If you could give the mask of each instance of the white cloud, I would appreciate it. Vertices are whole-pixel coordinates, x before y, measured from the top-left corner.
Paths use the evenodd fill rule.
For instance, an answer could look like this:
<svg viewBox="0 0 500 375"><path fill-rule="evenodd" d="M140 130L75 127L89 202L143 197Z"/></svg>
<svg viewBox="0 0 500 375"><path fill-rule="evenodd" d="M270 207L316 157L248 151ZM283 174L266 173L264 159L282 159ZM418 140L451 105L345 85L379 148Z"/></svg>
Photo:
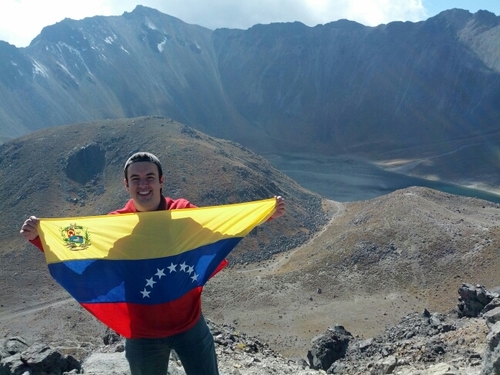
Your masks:
<svg viewBox="0 0 500 375"><path fill-rule="evenodd" d="M346 6L344 10L347 16L346 18L354 19L363 24L371 26L375 26L384 23L388 23L392 21L417 21L427 18L427 13L421 0L406 0L402 1L380 0L353 0L344 2Z"/></svg>
<svg viewBox="0 0 500 375"><path fill-rule="evenodd" d="M104 14L109 14L110 9L105 1L95 0L76 1L58 0L1 0L0 7L0 39L7 41L18 46L24 46L28 45L30 41L40 33L43 27L54 24L66 18L81 19L86 17Z"/></svg>
<svg viewBox="0 0 500 375"><path fill-rule="evenodd" d="M249 1L231 0L143 0L140 4L153 8L189 23L198 24L212 29L224 27L245 29L259 23L286 22L300 21L309 26L331 22L343 18L357 21L365 25L372 26L397 20L405 20L416 21L425 19L427 15L421 0L253 0ZM118 15L134 10L137 0L22 0L0 0L0 40L5 40L19 47L26 46L46 26L54 24L65 18L79 19L97 15Z"/></svg>

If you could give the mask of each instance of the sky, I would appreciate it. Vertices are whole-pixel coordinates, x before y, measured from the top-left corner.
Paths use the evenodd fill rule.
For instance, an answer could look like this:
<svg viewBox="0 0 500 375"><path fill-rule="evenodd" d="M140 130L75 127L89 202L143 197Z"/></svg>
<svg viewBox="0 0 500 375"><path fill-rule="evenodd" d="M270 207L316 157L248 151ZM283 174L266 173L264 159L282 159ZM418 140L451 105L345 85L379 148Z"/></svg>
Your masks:
<svg viewBox="0 0 500 375"><path fill-rule="evenodd" d="M163 13L176 17L187 23L200 25L213 30L217 28L228 28L247 29L256 24L267 24L275 22L288 22L299 21L309 26L323 24L341 19L349 19L370 27L395 21L407 21L416 22L425 20L447 9L460 8L474 13L482 9L500 16L500 0L249 0L245 1L239 0L42 0L0 0L0 39L18 47L26 47L41 31L43 27L52 25L66 18L78 20L88 17L100 15L106 16L121 15L125 12L130 12L139 4L156 9Z"/></svg>

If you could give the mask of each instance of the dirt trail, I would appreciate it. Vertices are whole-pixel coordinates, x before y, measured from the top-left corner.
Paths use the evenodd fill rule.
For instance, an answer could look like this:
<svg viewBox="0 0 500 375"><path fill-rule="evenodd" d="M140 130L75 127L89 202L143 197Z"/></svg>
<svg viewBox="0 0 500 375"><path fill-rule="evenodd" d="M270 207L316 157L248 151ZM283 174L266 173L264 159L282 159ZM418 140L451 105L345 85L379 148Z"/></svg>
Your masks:
<svg viewBox="0 0 500 375"><path fill-rule="evenodd" d="M66 304L73 301L73 298L66 298L62 300L59 299L54 301L49 301L32 306L28 307L24 307L7 311L0 316L0 322L12 320L22 316L35 313L40 311L45 310L50 307L58 306Z"/></svg>
<svg viewBox="0 0 500 375"><path fill-rule="evenodd" d="M331 216L330 221L306 243L289 252L282 253L277 255L273 258L263 265L255 268L238 270L237 272L246 274L263 276L273 274L289 262L295 253L299 252L305 247L314 243L314 241L324 233L328 227L332 224L334 220L341 216L345 211L345 206L343 203L331 200L325 200L325 204L327 205L327 211Z"/></svg>

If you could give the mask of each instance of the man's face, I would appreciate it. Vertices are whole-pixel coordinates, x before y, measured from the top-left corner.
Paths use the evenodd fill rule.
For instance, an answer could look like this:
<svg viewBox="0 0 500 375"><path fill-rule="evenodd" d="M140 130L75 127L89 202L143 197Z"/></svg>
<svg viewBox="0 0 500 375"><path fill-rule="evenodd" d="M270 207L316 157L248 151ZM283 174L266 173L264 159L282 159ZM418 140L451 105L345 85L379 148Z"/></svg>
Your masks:
<svg viewBox="0 0 500 375"><path fill-rule="evenodd" d="M161 193L160 191L163 186L164 176L160 179L157 165L151 162L136 162L130 165L129 165L127 173L128 179L128 184L126 178L124 181L126 188L134 202L135 206L138 211L153 211L157 209L160 203L161 197Z"/></svg>

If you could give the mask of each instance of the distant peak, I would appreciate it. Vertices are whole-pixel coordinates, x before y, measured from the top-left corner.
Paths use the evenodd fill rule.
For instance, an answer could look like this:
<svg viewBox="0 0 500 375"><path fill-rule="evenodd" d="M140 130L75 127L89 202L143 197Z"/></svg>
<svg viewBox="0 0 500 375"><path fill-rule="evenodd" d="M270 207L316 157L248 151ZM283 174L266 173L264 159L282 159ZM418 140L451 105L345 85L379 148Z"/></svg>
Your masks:
<svg viewBox="0 0 500 375"><path fill-rule="evenodd" d="M137 17L143 17L147 16L152 17L161 17L172 20L178 22L184 23L185 22L177 18L161 12L156 9L148 7L141 5L137 5L132 12L124 12L123 16L127 18L127 16L132 18Z"/></svg>
<svg viewBox="0 0 500 375"><path fill-rule="evenodd" d="M149 12L153 11L154 12L159 12L156 9L141 5L137 5L132 12L132 13L141 12Z"/></svg>
<svg viewBox="0 0 500 375"><path fill-rule="evenodd" d="M500 22L500 16L496 16L494 13L484 10L480 10L475 13L473 17L475 21L479 22L485 25L491 26L495 26L499 24Z"/></svg>
<svg viewBox="0 0 500 375"><path fill-rule="evenodd" d="M327 23L325 26L334 27L338 27L342 28L351 29L356 28L356 29L360 28L364 28L367 27L358 22L346 19L339 19L339 20Z"/></svg>

